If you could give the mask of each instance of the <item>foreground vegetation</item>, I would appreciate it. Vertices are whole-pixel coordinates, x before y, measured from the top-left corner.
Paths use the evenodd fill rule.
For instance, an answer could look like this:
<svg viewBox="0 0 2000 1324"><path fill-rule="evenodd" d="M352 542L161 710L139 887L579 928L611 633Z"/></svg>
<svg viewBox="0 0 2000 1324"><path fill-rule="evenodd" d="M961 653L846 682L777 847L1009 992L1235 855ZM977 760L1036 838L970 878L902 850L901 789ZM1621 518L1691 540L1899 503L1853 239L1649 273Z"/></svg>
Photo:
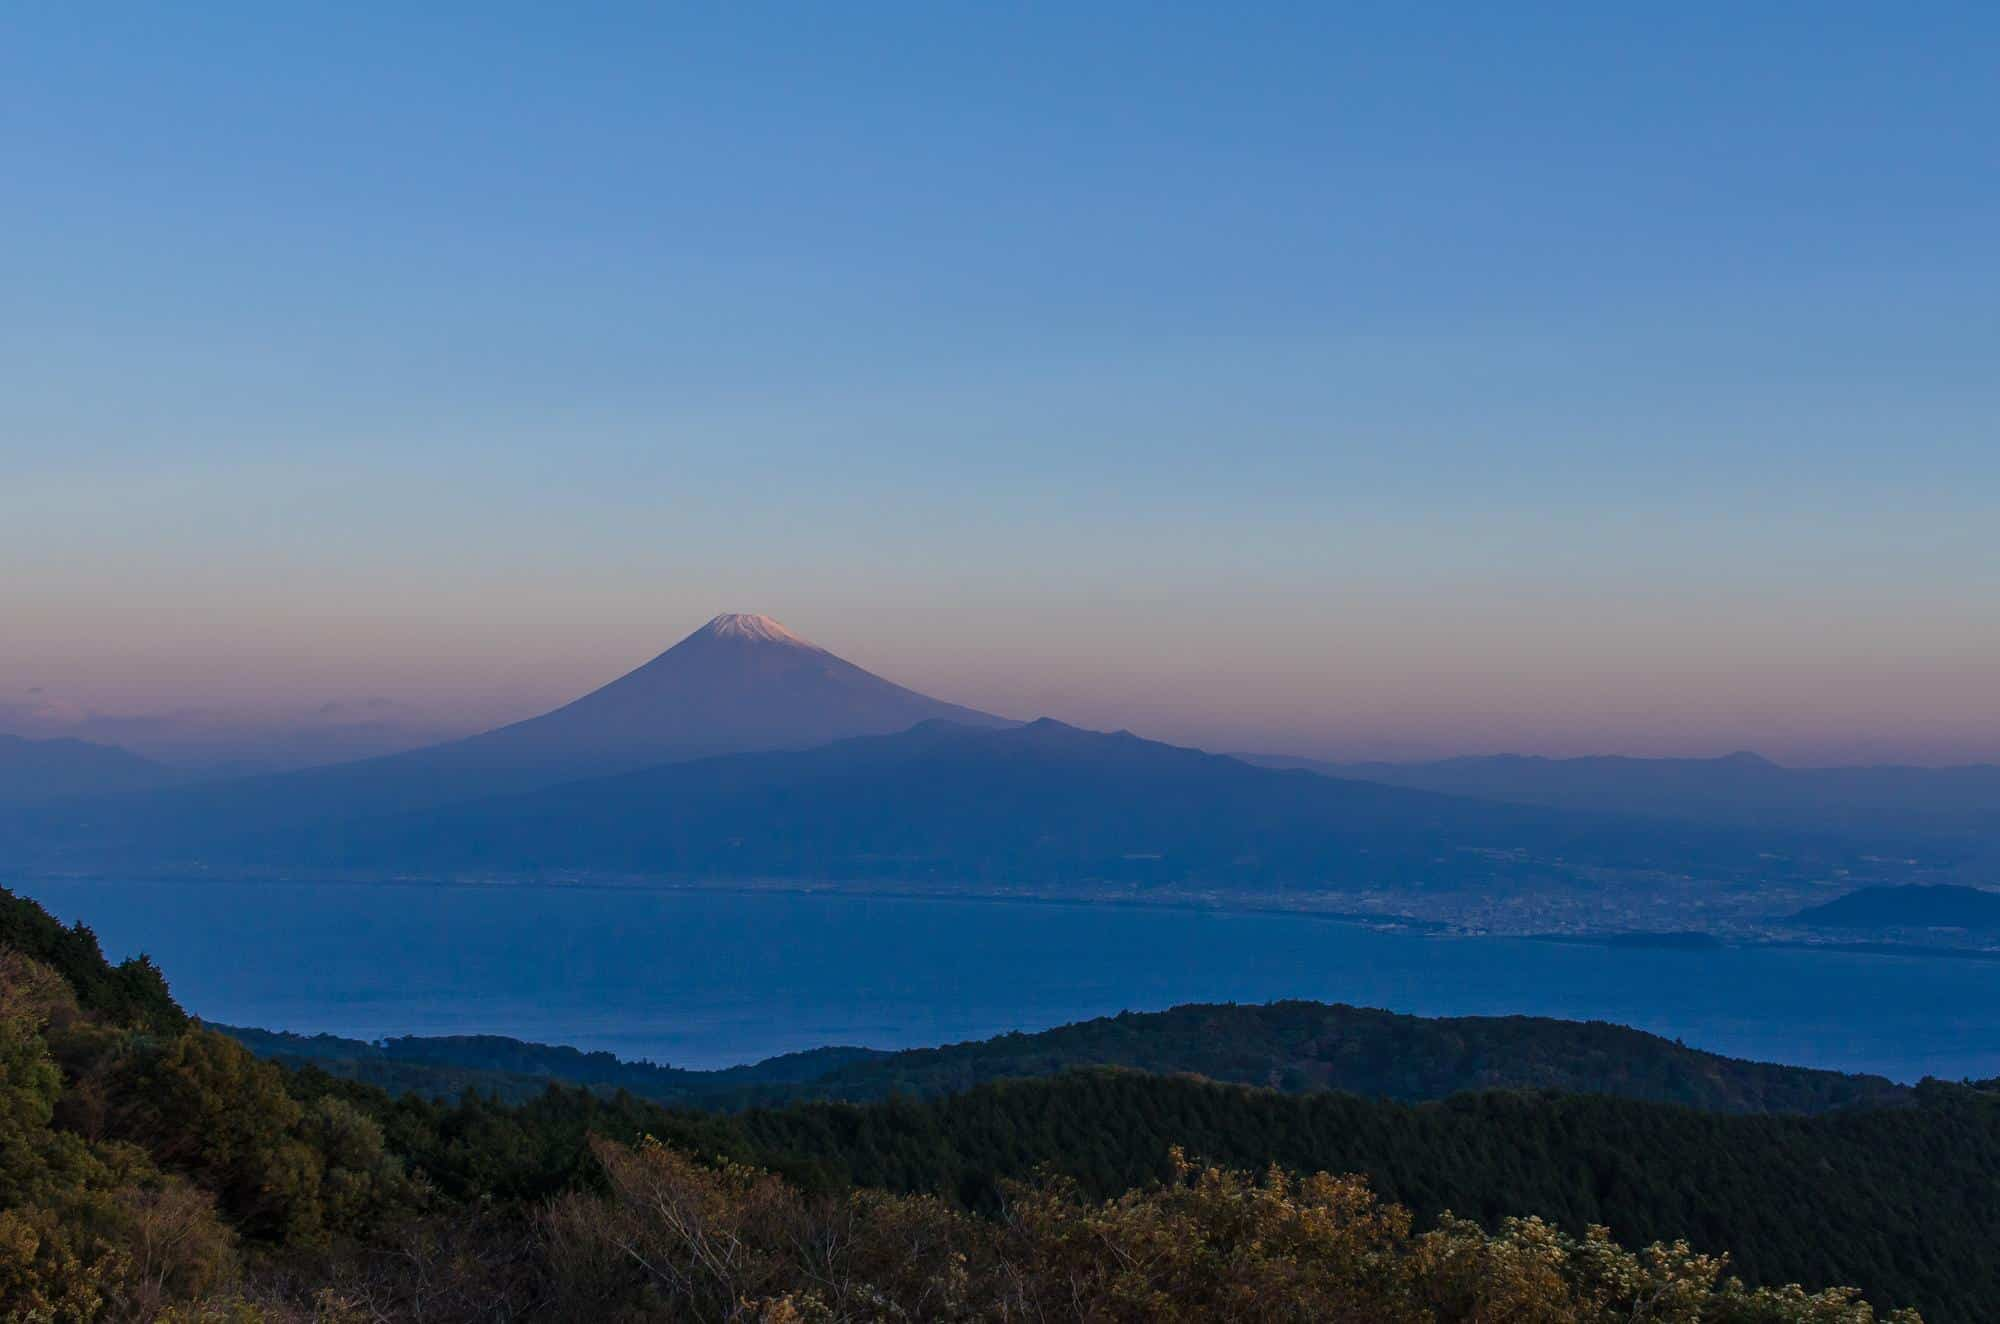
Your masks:
<svg viewBox="0 0 2000 1324"><path fill-rule="evenodd" d="M1703 1321L1715 1324L1858 1323L1880 1317L1854 1290L1748 1285L1674 1235L1634 1253L1602 1229L1534 1218L1529 1204L1462 1207L1480 1222L1409 1210L1364 1176L1294 1175L1330 1138L1311 1129L1324 1120L1408 1187L1463 1169L1475 1185L1499 1161L1532 1193L1568 1176L1560 1128L1587 1122L1520 1095L1419 1108L1101 1072L989 1087L927 1104L822 1105L721 1116L556 1089L518 1108L471 1097L449 1106L258 1060L238 1043L188 1022L150 965L107 966L86 930L61 928L31 904L0 892L0 1316L12 1320L987 1320ZM1739 1195L1723 1207L1718 1247L1754 1230L1743 1219L1789 1220L1834 1263L1859 1252L1847 1224L1794 1201L1817 1197L1784 1162L1852 1161L1885 1137L1862 1123L1889 1118L1912 1142L1844 1178L1864 1187L1928 1148L1977 1169L1988 1101L1966 1092L1913 1107L1821 1118L1718 1117L1618 1101L1637 1171L1680 1141L1682 1123L1792 1128L1792 1156L1741 1148L1713 1161L1778 1164L1745 1177L1775 1184L1761 1211ZM1943 1250L1914 1269L1937 1319L1978 1318L1981 1286L1954 1247L1969 1232L1990 1246L1994 1215L1916 1189L1941 1166L1937 1156L1889 1190L1863 1191L1881 1209L1874 1235L1902 1254L1906 1226L1936 1233ZM1158 1136L1186 1126L1194 1150L1228 1162L1195 1162ZM1271 1112L1339 1102L1362 1113ZM1694 1210L1707 1175L1694 1168L1684 1181Z"/></svg>

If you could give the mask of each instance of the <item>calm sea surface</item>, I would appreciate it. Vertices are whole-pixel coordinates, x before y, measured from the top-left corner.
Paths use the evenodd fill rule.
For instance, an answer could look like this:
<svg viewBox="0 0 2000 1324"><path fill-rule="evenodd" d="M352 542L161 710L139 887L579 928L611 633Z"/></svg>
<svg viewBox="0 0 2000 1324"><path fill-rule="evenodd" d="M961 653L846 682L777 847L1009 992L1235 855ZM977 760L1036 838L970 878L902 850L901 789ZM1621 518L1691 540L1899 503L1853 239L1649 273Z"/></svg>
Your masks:
<svg viewBox="0 0 2000 1324"><path fill-rule="evenodd" d="M564 888L40 881L17 887L63 918L90 923L114 960L145 950L163 967L184 1006L216 1022L371 1038L394 1034L497 1033L695 1067L715 1067L826 1044L911 1047L1038 1029L1092 1016L1197 1001L1315 998L1425 1014L1536 1014L1626 1023L1731 1055L1916 1078L2000 1075L2000 963L1752 948L1682 951L1384 934L1341 923L1283 915L1002 902Z"/></svg>

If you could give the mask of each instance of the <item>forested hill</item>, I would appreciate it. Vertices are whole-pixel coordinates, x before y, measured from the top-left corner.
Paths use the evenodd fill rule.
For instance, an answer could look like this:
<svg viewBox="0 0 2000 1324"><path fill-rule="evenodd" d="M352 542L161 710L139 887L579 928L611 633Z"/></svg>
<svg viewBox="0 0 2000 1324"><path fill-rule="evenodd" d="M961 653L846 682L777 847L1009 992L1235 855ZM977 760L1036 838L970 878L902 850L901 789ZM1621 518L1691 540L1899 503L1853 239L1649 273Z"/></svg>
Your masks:
<svg viewBox="0 0 2000 1324"><path fill-rule="evenodd" d="M989 1085L932 1101L795 1105L726 1115L554 1088L518 1107L471 1096L443 1104L268 1062L184 1016L150 963L107 964L91 935L0 889L0 1319L67 1321L218 1320L257 1324L383 1319L448 1322L503 1319L915 1320L1329 1318L1460 1324L1500 1318L1583 1324L1652 1317L1670 1299L1679 1319L1753 1324L1867 1324L1881 1316L1834 1283L1858 1283L1877 1303L1918 1303L1937 1321L1986 1319L2000 1292L2000 1103L1976 1088L1926 1086L1909 1107L1851 1109L1819 1117L1731 1116L1606 1097L1506 1092L1412 1105L1325 1092L1306 1096L1105 1069ZM1636 1239L1688 1237L1702 1251L1733 1251L1748 1285L1683 1245L1634 1254L1583 1227L1596 1220ZM1325 1165L1364 1176L1285 1177ZM1177 1146L1230 1167L1177 1161Z"/></svg>
<svg viewBox="0 0 2000 1324"><path fill-rule="evenodd" d="M1407 1101L1437 1099L1468 1090L1537 1089L1600 1094L1735 1113L1816 1113L1839 1108L1907 1102L1910 1092L1886 1079L1731 1059L1621 1026L1530 1017L1425 1018L1341 1005L1288 1001L1264 1005L1189 1005L1158 1013L1125 1013L1037 1033L892 1053L830 1048L717 1072L686 1071L493 1036L390 1039L382 1043L221 1027L262 1055L299 1064L309 1061L337 1075L450 1099L469 1087L519 1100L537 1094L548 1081L621 1089L662 1102L724 1108L812 1099L864 1102L896 1095L936 1096L999 1079L1047 1076L1078 1067L1115 1066L1302 1092L1330 1089Z"/></svg>
<svg viewBox="0 0 2000 1324"><path fill-rule="evenodd" d="M975 1207L991 1207L1005 1181L1049 1165L1102 1196L1163 1174L1163 1141L1220 1164L1363 1173L1374 1189L1428 1219L1446 1210L1487 1221L1527 1210L1572 1229L1603 1223L1625 1245L1677 1238L1730 1249L1732 1268L1756 1283L1792 1279L1859 1282L1881 1301L1915 1302L1930 1319L1991 1320L2000 1295L2000 1202L2000 1096L1967 1086L1925 1085L1917 1106L1804 1117L1728 1116L1596 1096L1486 1093L1413 1106L1332 1093L1301 1096L1123 1071L1098 1071L989 1085L941 1099L864 1105L815 1104L743 1113L733 1120L760 1159L833 1182L952 1193Z"/></svg>
<svg viewBox="0 0 2000 1324"><path fill-rule="evenodd" d="M792 1090L821 1079L848 1064L894 1056L868 1049L831 1047L790 1054L749 1065L710 1071L687 1070L645 1061L622 1060L609 1053L535 1043L498 1035L399 1036L373 1042L325 1034L306 1035L211 1023L210 1028L234 1038L261 1057L295 1068L313 1067L340 1078L361 1081L399 1094L409 1092L436 1099L455 1099L469 1089L514 1103L538 1097L551 1083L588 1087L602 1093L623 1091L655 1102L712 1106L788 1102Z"/></svg>
<svg viewBox="0 0 2000 1324"><path fill-rule="evenodd" d="M1885 1079L1730 1059L1617 1025L1522 1016L1426 1018L1342 1005L1288 1001L1264 1005L1189 1005L1158 1013L1127 1013L1033 1034L1012 1034L977 1043L909 1051L841 1066L798 1092L811 1097L858 1100L898 1093L935 1096L1001 1078L1043 1076L1078 1066L1117 1066L1302 1092L1328 1089L1406 1101L1436 1099L1469 1090L1538 1089L1601 1094L1729 1112L1813 1112L1903 1100L1908 1092Z"/></svg>

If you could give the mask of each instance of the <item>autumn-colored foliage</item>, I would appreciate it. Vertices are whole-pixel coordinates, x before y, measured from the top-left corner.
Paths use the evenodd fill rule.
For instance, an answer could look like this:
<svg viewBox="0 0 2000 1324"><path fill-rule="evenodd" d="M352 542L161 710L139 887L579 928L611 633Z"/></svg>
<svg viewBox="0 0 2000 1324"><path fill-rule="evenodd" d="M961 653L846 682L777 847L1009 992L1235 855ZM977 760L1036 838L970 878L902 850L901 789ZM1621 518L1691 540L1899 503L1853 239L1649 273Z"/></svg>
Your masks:
<svg viewBox="0 0 2000 1324"><path fill-rule="evenodd" d="M0 890L0 1320L52 1324L158 1320L170 1324L368 1324L381 1320L730 1321L793 1324L875 1321L1318 1321L1378 1324L1863 1324L1879 1317L1851 1289L1746 1288L1723 1261L1676 1242L1628 1251L1599 1228L1575 1236L1538 1219L1418 1221L1357 1176L1254 1174L1167 1152L1162 1175L1107 1198L1054 1171L998 1185L996 1200L966 1201L948 1189L871 1190L805 1165L788 1177L743 1160L748 1132L729 1122L559 1090L518 1109L470 1096L452 1108L258 1060L242 1045L187 1020L149 963L105 964L88 930L59 928L37 908ZM634 1135L634 1116L672 1124L669 1141ZM801 1124L840 1127L847 1113L815 1113Z"/></svg>
<svg viewBox="0 0 2000 1324"><path fill-rule="evenodd" d="M771 1176L728 1164L709 1165L651 1140L632 1148L601 1142L593 1147L609 1178L608 1193L564 1196L543 1217L557 1314L608 1320L851 1321L886 1319L985 1321L1073 1320L1123 1324L1223 1321L1317 1321L1326 1324L1579 1324L1639 1320L1668 1324L1863 1324L1878 1316L1850 1290L1749 1289L1726 1275L1724 1262L1677 1243L1631 1253L1598 1229L1574 1239L1533 1218L1510 1220L1493 1235L1462 1219L1417 1234L1406 1211L1378 1200L1358 1177L1253 1175L1200 1165L1175 1151L1170 1181L1104 1202L1089 1201L1059 1178L1015 1186L1000 1219L975 1218L931 1197L894 1197L868 1191L811 1200Z"/></svg>

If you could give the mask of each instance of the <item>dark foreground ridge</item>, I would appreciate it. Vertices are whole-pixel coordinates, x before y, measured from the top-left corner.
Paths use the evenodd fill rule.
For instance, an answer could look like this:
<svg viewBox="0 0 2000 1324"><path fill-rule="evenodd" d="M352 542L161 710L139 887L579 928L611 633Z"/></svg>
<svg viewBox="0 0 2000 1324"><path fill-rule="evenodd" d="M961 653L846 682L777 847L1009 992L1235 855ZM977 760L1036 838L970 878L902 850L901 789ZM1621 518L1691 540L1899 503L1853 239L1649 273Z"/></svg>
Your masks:
<svg viewBox="0 0 2000 1324"><path fill-rule="evenodd" d="M691 1071L496 1036L400 1037L378 1042L217 1026L263 1056L402 1091L453 1099L469 1087L518 1101L538 1095L549 1082L624 1090L662 1103L724 1109L812 1100L856 1102L947 1094L997 1080L1048 1076L1082 1067L1119 1067L1301 1092L1333 1090L1415 1103L1473 1090L1526 1089L1598 1094L1733 1113L1818 1113L1857 1106L1906 1104L1913 1093L1883 1078L1731 1059L1618 1025L1528 1017L1425 1018L1341 1005L1289 1001L1263 1005L1188 1005L1157 1013L1125 1013L1035 1033L901 1052L833 1047L718 1071Z"/></svg>
<svg viewBox="0 0 2000 1324"><path fill-rule="evenodd" d="M0 890L0 1318L67 1320L761 1320L1101 1320L1594 1321L1664 1318L1732 1324L1861 1324L1881 1316L1849 1292L1783 1286L1855 1283L1876 1303L1915 1303L1936 1321L1987 1319L2000 1290L1993 1191L2000 1182L2000 1098L1981 1088L1926 1085L1909 1105L1804 1116L1730 1115L1601 1096L1489 1091L1416 1106L1328 1091L1305 1095L1105 1068L987 1085L934 1099L704 1112L556 1087L517 1107L470 1095L448 1105L268 1062L184 1017L150 964L108 965L91 936ZM1733 1256L1730 1271L1678 1244L1634 1254L1625 1245L1680 1239Z"/></svg>

